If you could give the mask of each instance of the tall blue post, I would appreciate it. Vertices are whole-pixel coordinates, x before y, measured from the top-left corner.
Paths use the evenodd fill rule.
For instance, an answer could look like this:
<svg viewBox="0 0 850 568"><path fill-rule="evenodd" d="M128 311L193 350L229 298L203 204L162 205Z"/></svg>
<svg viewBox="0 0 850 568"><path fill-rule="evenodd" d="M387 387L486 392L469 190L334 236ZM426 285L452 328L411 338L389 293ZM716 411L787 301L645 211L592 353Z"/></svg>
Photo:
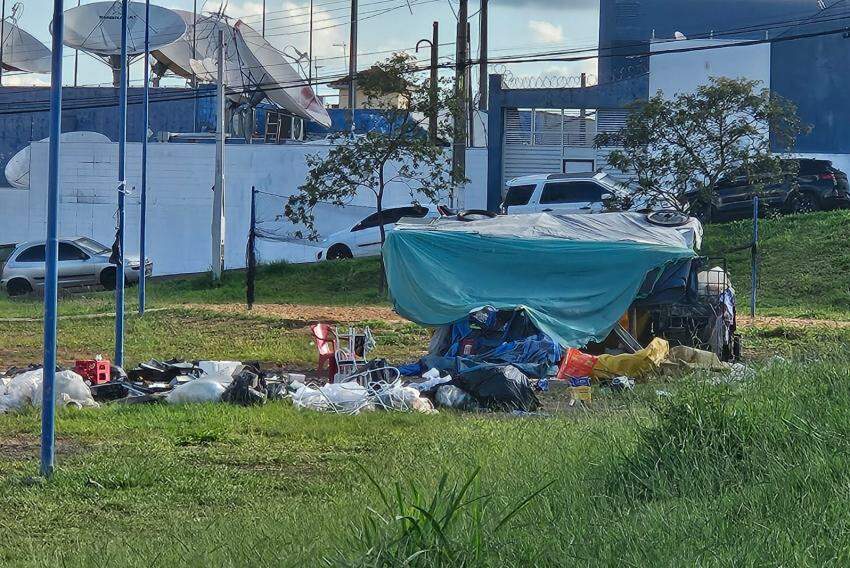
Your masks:
<svg viewBox="0 0 850 568"><path fill-rule="evenodd" d="M55 411L54 388L56 361L58 262L58 207L62 88L63 37L64 27L63 0L54 0L51 81L51 112L50 123L46 247L45 253L46 269L44 300L43 390L42 405L42 423L40 457L40 471L42 476L48 477L53 474L54 463Z"/></svg>
<svg viewBox="0 0 850 568"><path fill-rule="evenodd" d="M127 31L128 9L129 0L122 0L121 19L122 17L119 99L118 182L118 234L117 238L119 250L115 284L116 311L115 330L115 350L114 365L123 366L124 336L124 318L125 248L124 244L125 218L125 205L126 181L125 176L126 154L126 126L127 104L128 67L127 52Z"/></svg>
<svg viewBox="0 0 850 568"><path fill-rule="evenodd" d="M750 310L750 316L755 317L756 302L758 282L758 239L759 197L755 196L753 202L753 232L751 254L751 287Z"/></svg>
<svg viewBox="0 0 850 568"><path fill-rule="evenodd" d="M146 301L146 276L145 272L146 264L146 216L147 170L148 133L149 121L149 74L150 66L148 61L149 57L149 34L150 0L145 1L145 32L144 77L143 100L143 130L141 176L140 213L140 254L138 312L140 316L144 314Z"/></svg>

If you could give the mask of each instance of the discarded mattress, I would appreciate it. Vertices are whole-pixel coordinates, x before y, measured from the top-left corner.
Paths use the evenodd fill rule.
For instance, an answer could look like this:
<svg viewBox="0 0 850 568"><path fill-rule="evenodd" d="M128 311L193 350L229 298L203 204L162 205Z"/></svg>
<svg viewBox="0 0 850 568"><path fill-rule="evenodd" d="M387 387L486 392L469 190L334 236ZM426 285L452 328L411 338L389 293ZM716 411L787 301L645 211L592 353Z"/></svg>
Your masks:
<svg viewBox="0 0 850 568"><path fill-rule="evenodd" d="M648 274L653 270L697 255L689 245L689 238L678 229L638 223L638 214L613 213L594 215L555 215L543 214L501 217L477 221L441 219L429 224L399 224L388 236L383 250L390 291L398 314L423 325L440 326L457 322L473 311L489 305L499 309L523 309L537 328L563 346L581 347L592 341L603 341L635 299Z"/></svg>

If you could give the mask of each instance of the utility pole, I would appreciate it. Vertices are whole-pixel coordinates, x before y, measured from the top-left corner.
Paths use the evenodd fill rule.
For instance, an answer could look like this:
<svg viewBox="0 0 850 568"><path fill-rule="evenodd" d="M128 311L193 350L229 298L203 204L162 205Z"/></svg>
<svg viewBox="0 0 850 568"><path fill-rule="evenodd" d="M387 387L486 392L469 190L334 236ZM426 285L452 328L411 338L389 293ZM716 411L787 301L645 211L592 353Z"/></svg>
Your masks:
<svg viewBox="0 0 850 568"><path fill-rule="evenodd" d="M118 176L118 229L117 242L118 250L115 283L116 313L115 328L115 351L114 364L120 367L124 364L124 332L125 244L125 197L127 189L126 174L126 129L128 82L128 58L127 54L128 12L129 0L122 0L121 5L121 48L119 78L119 105Z"/></svg>
<svg viewBox="0 0 850 568"><path fill-rule="evenodd" d="M58 259L58 210L61 119L64 16L63 0L54 0L53 11L54 32L52 37L51 94L48 175L46 243L45 251L46 271L44 285L43 373L43 384L41 422L40 472L43 477L51 477L54 468L55 430L55 401L54 390L57 353Z"/></svg>
<svg viewBox="0 0 850 568"><path fill-rule="evenodd" d="M223 30L218 30L217 77L217 118L215 164L215 180L213 200L211 235L212 239L211 250L211 264L213 281L220 281L223 265L225 188L224 184L225 118L224 73L224 47Z"/></svg>
<svg viewBox="0 0 850 568"><path fill-rule="evenodd" d="M5 36L5 18L6 0L0 0L2 3L2 8L0 8L0 86L2 86L2 79L3 67L2 63L4 50Z"/></svg>
<svg viewBox="0 0 850 568"><path fill-rule="evenodd" d="M429 117L429 133L432 144L437 144L438 128L438 96L439 92L438 77L439 27L439 22L433 21L432 40L423 39L419 40L416 45L415 50L418 54L420 44L425 43L429 44L430 48L430 67L429 90L429 102L431 115Z"/></svg>
<svg viewBox="0 0 850 568"><path fill-rule="evenodd" d="M150 66L148 62L150 47L150 0L145 0L145 24L144 45L145 51L144 60L143 113L143 130L141 176L140 213L140 260L138 294L138 312L140 316L144 315L146 300L146 212L147 190L147 166L149 115L149 100Z"/></svg>
<svg viewBox="0 0 850 568"><path fill-rule="evenodd" d="M466 91L466 65L468 60L467 45L467 38L468 0L460 0L459 5L457 28L455 74L455 112L452 162L454 178L459 179L465 178L465 161L467 122L467 107L465 99ZM456 196L452 195L452 203Z"/></svg>
<svg viewBox="0 0 850 568"><path fill-rule="evenodd" d="M478 106L479 110L486 110L488 106L488 0L480 0L479 29L480 50L479 61L479 102Z"/></svg>
<svg viewBox="0 0 850 568"><path fill-rule="evenodd" d="M474 125L475 119L473 93L472 90L472 64L466 66L466 89L467 113L468 119L467 142L468 147L474 146ZM466 48L467 54L471 54L471 24L467 22L466 38L467 44Z"/></svg>
<svg viewBox="0 0 850 568"><path fill-rule="evenodd" d="M79 51L77 48L74 55L74 86L77 87L78 83L78 71L79 55ZM81 0L77 0L77 7L80 7Z"/></svg>
<svg viewBox="0 0 850 568"><path fill-rule="evenodd" d="M351 0L351 19L350 30L349 53L349 73L348 106L349 110L348 115L350 131L354 134L355 128L356 85L357 61L357 24L358 0Z"/></svg>
<svg viewBox="0 0 850 568"><path fill-rule="evenodd" d="M313 0L310 0L309 17L309 28L308 51L309 56L308 63L308 86L312 87L312 80L313 76L312 72L313 62Z"/></svg>

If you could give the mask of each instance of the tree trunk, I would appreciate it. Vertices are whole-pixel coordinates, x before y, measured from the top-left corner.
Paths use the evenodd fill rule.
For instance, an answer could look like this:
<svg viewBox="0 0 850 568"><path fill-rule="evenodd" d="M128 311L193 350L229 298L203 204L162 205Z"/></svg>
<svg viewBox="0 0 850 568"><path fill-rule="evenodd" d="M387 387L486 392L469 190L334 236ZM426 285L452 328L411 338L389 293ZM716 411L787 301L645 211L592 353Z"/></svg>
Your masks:
<svg viewBox="0 0 850 568"><path fill-rule="evenodd" d="M377 195L377 210L379 226L381 247L380 260L379 295L384 296L387 291L387 286L383 253L383 249L386 235L383 220L383 215L382 200L384 192L384 167L382 163L379 170L379 191Z"/></svg>

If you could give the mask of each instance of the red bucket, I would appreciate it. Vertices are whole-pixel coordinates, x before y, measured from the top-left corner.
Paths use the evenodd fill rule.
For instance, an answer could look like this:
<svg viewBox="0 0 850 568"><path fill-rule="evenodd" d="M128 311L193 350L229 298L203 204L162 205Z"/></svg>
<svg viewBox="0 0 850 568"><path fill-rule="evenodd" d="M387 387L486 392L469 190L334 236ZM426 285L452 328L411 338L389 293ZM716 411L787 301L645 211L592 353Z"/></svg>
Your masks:
<svg viewBox="0 0 850 568"><path fill-rule="evenodd" d="M562 360L558 371L557 378L560 379L588 377L591 376L594 367L597 361L598 357L584 353L577 349L573 348L569 348Z"/></svg>

